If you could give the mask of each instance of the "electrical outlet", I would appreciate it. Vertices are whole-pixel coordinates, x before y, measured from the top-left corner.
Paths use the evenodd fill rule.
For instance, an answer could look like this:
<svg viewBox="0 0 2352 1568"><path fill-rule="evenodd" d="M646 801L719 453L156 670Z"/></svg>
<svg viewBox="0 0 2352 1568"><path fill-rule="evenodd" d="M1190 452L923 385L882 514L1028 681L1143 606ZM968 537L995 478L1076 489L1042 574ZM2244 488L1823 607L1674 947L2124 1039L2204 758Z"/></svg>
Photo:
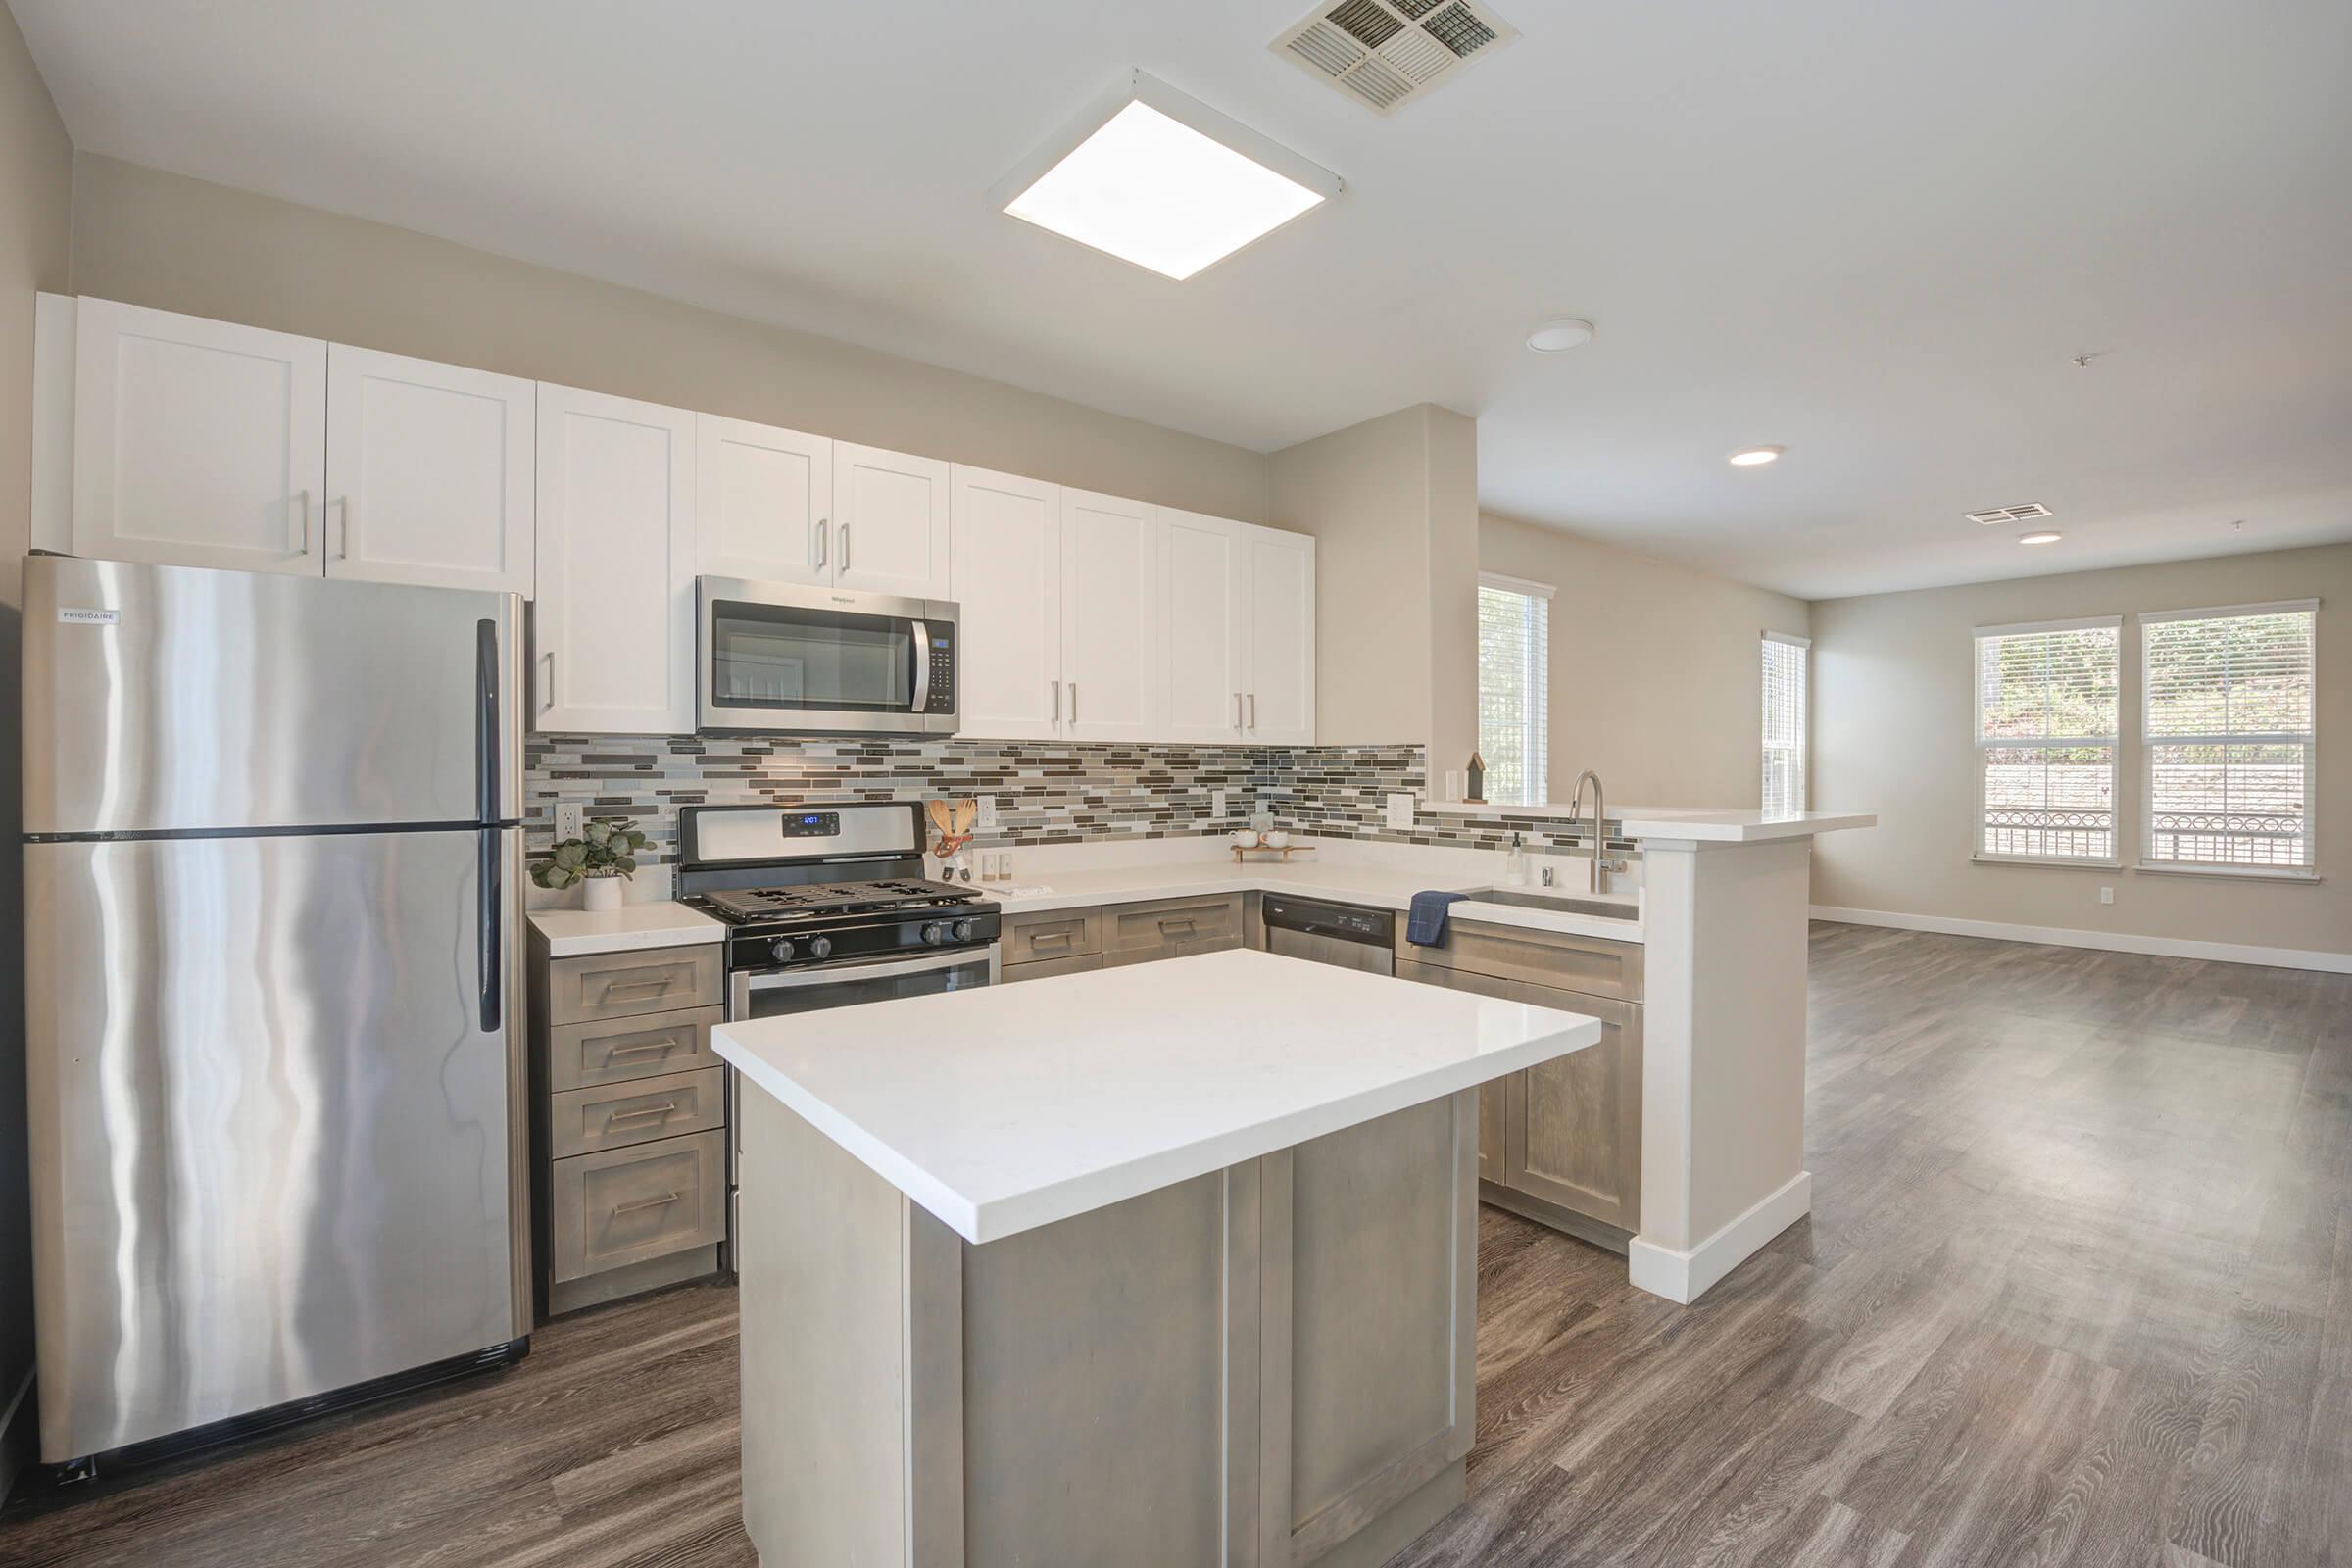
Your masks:
<svg viewBox="0 0 2352 1568"><path fill-rule="evenodd" d="M1414 825L1416 800L1414 795L1408 792L1396 792L1386 795L1385 826L1391 831L1410 831Z"/></svg>
<svg viewBox="0 0 2352 1568"><path fill-rule="evenodd" d="M583 837L585 808L580 803L561 803L556 807L555 819L556 823L555 836L559 841Z"/></svg>
<svg viewBox="0 0 2352 1568"><path fill-rule="evenodd" d="M2115 902L2115 889L2111 886L2101 886L2099 890L2099 903L2110 906Z"/></svg>
<svg viewBox="0 0 2352 1568"><path fill-rule="evenodd" d="M1212 789L1210 797L1211 816L1217 819L1224 819L1228 813L1228 796L1225 788Z"/></svg>
<svg viewBox="0 0 2352 1568"><path fill-rule="evenodd" d="M977 818L976 825L979 830L994 831L999 827L997 804L994 796L979 796L977 800Z"/></svg>

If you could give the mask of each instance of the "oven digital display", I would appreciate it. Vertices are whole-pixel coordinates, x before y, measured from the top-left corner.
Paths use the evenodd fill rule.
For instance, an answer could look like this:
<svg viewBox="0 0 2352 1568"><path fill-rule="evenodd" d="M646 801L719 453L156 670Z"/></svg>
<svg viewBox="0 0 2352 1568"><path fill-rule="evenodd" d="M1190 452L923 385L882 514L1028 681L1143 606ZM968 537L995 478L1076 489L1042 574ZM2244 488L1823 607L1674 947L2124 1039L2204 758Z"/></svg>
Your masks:
<svg viewBox="0 0 2352 1568"><path fill-rule="evenodd" d="M782 819L782 832L785 837L795 838L838 836L840 829L840 817L839 812L819 812L786 813Z"/></svg>

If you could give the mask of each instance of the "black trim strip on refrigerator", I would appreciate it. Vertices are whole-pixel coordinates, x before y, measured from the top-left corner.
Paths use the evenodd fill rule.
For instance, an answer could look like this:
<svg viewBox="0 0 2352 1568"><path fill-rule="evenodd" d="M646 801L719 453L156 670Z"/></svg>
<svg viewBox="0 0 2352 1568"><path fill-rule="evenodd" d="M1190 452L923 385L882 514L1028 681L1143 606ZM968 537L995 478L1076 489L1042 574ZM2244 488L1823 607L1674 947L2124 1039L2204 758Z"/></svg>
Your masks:
<svg viewBox="0 0 2352 1568"><path fill-rule="evenodd" d="M488 827L509 828L523 825L517 817L489 822L476 819L450 821L377 823L91 831L24 834L24 844L135 842L280 837L300 837L444 832L474 832Z"/></svg>

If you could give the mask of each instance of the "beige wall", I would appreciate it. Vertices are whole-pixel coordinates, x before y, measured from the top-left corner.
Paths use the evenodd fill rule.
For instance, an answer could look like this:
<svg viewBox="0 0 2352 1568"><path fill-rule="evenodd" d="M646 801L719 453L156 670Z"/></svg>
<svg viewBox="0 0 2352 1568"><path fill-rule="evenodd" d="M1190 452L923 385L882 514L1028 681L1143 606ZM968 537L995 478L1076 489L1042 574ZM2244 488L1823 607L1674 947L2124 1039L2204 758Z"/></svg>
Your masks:
<svg viewBox="0 0 2352 1568"><path fill-rule="evenodd" d="M1582 769L1596 771L1612 806L1755 808L1761 791L1760 640L1763 630L1808 635L1808 608L1803 602L1676 564L1491 514L1482 518L1478 550L1480 569L1549 583L1556 589L1549 628L1549 793L1564 802Z"/></svg>
<svg viewBox="0 0 2352 1568"><path fill-rule="evenodd" d="M2352 667L2342 655L2352 604L2352 544L1820 602L1813 606L1813 803L1818 808L1875 810L1881 826L1819 839L1812 891L1816 905L1979 921L2342 954L2352 952L2352 794L2344 759L2352 738ZM1972 675L1974 626L2319 597L2320 601L2318 851L2324 881L2316 886L2230 882L2130 871L1978 864L1970 861L1975 806ZM2137 627L2128 619L2123 642L2124 694L2118 765L2121 858L2130 865L2137 857L2144 792L2139 778ZM2114 906L2097 902L2102 885L2116 889Z"/></svg>
<svg viewBox="0 0 2352 1568"><path fill-rule="evenodd" d="M72 291L721 414L1250 521L1268 521L1269 461L1265 456L987 380L801 332L767 326L392 227L83 153L74 160Z"/></svg>
<svg viewBox="0 0 2352 1568"><path fill-rule="evenodd" d="M1433 744L1441 757L1458 749L1465 760L1475 739L1476 421L1434 405L1417 405L1286 449L1272 458L1273 524L1317 536L1317 731L1320 742L1333 745Z"/></svg>
<svg viewBox="0 0 2352 1568"><path fill-rule="evenodd" d="M67 134L11 16L0 6L0 1417L5 1417L32 1366L29 1216L26 1191L21 911L21 810L18 751L21 558L29 545L30 388L34 294L67 286L72 153ZM22 1451L0 1431L0 1495L4 1495ZM29 1403L15 1429L30 1441Z"/></svg>

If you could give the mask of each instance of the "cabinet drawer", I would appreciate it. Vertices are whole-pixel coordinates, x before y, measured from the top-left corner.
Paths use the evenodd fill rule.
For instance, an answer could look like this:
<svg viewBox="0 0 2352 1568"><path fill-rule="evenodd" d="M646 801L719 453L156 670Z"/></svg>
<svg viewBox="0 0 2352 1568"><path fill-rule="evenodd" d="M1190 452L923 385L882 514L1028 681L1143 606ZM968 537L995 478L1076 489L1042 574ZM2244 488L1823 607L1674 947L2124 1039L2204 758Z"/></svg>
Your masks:
<svg viewBox="0 0 2352 1568"><path fill-rule="evenodd" d="M1629 1002L1642 1001L1642 945L1458 918L1448 921L1445 943L1432 947L1409 944L1400 921L1396 937L1396 956L1402 960Z"/></svg>
<svg viewBox="0 0 2352 1568"><path fill-rule="evenodd" d="M1003 967L999 984L1050 978L1054 976L1099 970L1104 965L1100 954L1082 954L1063 958L1053 958Z"/></svg>
<svg viewBox="0 0 2352 1568"><path fill-rule="evenodd" d="M645 950L554 959L549 964L549 1023L557 1026L720 1004L721 950L718 944L703 944L688 948Z"/></svg>
<svg viewBox="0 0 2352 1568"><path fill-rule="evenodd" d="M1046 911L1008 918L1003 924L1002 962L1008 966L1101 952L1101 908L1089 907Z"/></svg>
<svg viewBox="0 0 2352 1568"><path fill-rule="evenodd" d="M1238 894L1154 901L1104 906L1102 948L1108 966L1241 947L1243 939L1243 896Z"/></svg>
<svg viewBox="0 0 2352 1568"><path fill-rule="evenodd" d="M725 1121L721 1071L716 1067L555 1094L550 1102L550 1154L559 1158L722 1128Z"/></svg>
<svg viewBox="0 0 2352 1568"><path fill-rule="evenodd" d="M719 1065L710 1042L711 1028L724 1017L722 1007L710 1006L616 1021L557 1026L549 1031L548 1087L561 1092Z"/></svg>
<svg viewBox="0 0 2352 1568"><path fill-rule="evenodd" d="M551 1162L551 1280L558 1283L725 1240L726 1212L723 1131L710 1131L628 1148L588 1153Z"/></svg>

